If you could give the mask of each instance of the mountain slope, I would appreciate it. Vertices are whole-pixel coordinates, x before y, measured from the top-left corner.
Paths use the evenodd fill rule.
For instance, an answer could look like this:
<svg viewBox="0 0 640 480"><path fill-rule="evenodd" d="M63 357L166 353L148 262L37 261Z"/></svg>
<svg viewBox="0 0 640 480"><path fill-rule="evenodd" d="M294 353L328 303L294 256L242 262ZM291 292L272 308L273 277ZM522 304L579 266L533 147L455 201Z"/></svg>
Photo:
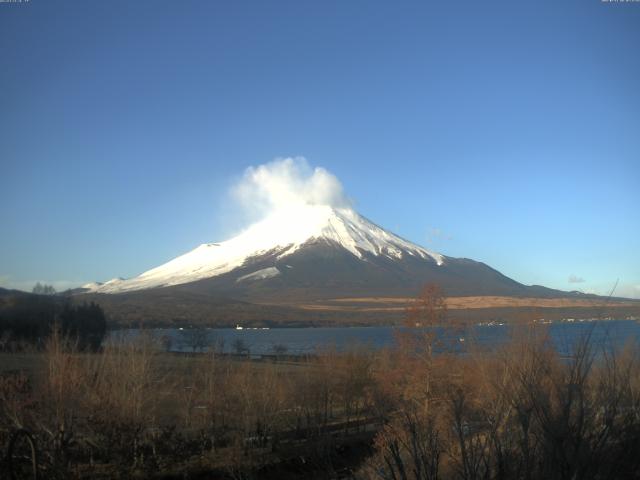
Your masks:
<svg viewBox="0 0 640 480"><path fill-rule="evenodd" d="M175 287L205 294L217 292L248 301L272 302L277 301L298 301L353 296L415 295L421 286L428 282L435 282L441 285L448 295L497 295L526 296L528 287L514 281L485 265L471 260L441 257L441 264L429 257L425 258L415 255L408 255L398 258L364 252L361 257L357 257L332 240L316 239L304 244L294 252L283 257L276 251L267 252L261 255L252 257L243 265L227 273L184 285Z"/></svg>
<svg viewBox="0 0 640 480"><path fill-rule="evenodd" d="M483 263L468 259L448 257L425 249L385 230L349 209L336 209L324 206L303 206L279 211L225 242L204 244L187 253L131 279L115 279L105 283L90 284L75 292L77 301L96 301L104 308L113 322L128 324L184 325L194 323L229 326L245 322L256 325L304 325L393 323L401 318L408 298L414 297L426 282L440 284L446 296L459 298L462 304L483 304L482 309L467 309L465 315L475 320L512 317L517 310L505 298L521 298L520 304L533 305L541 316L590 316L602 314L603 298L555 290L539 286L527 286L509 278ZM536 299L581 299L571 303L577 310L563 302L545 302L558 307L538 309ZM638 304L620 306L625 315L638 311ZM594 304L584 304L591 297Z"/></svg>
<svg viewBox="0 0 640 480"><path fill-rule="evenodd" d="M396 260L411 257L442 266L444 257L416 245L386 231L349 209L336 209L326 206L303 206L280 211L255 224L239 235L225 242L203 244L190 252L129 280L115 279L105 283L84 285L88 290L100 293L118 293L183 284L223 275L267 255L279 260L287 258L302 248L320 241L328 242L342 249L354 258L365 262L371 257L382 257ZM280 270L271 270L271 277L279 274Z"/></svg>

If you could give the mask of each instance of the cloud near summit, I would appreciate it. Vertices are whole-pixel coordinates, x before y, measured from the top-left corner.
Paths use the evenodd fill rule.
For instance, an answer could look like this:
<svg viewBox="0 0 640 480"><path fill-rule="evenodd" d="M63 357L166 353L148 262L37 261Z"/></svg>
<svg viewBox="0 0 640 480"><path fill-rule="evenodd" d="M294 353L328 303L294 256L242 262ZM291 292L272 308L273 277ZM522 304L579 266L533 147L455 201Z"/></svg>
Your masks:
<svg viewBox="0 0 640 480"><path fill-rule="evenodd" d="M337 208L351 208L351 203L346 196L341 183L337 177L322 167L311 167L304 157L277 158L271 162L257 166L251 166L246 169L242 178L231 190L232 195L251 216L264 216L276 211L294 206L309 205L325 205Z"/></svg>

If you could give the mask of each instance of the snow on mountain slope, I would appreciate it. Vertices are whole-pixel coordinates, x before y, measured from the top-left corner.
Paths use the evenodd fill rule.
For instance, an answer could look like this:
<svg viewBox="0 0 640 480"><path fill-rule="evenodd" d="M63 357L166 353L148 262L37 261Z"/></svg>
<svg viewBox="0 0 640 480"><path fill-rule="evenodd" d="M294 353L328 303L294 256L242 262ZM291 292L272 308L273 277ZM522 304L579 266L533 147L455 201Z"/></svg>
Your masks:
<svg viewBox="0 0 640 480"><path fill-rule="evenodd" d="M308 242L321 239L331 241L347 250L357 258L365 260L365 254L399 259L406 255L417 257L443 265L444 256L429 251L386 231L347 208L338 209L322 205L304 205L278 211L250 227L239 235L224 242L203 244L193 250L143 274L127 280L115 279L103 284L90 283L83 288L100 293L118 293L187 283L227 273L242 265L251 258L270 252L282 258L295 252ZM256 272L255 280L263 273L271 273L262 278L276 275L275 272Z"/></svg>
<svg viewBox="0 0 640 480"><path fill-rule="evenodd" d="M258 270L250 274L244 275L240 277L236 280L236 284L244 281L248 281L261 280L274 277L280 274L280 272L277 267L268 267L263 269Z"/></svg>

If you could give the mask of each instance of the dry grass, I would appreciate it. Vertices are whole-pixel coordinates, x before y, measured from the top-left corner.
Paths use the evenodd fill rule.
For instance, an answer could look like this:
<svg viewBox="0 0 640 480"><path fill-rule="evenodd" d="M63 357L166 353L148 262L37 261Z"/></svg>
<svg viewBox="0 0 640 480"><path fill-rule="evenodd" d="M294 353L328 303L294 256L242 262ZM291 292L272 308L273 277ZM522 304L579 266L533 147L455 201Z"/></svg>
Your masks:
<svg viewBox="0 0 640 480"><path fill-rule="evenodd" d="M99 353L80 353L69 340L53 335L44 352L12 357L14 368L23 362L28 372L4 372L0 377L0 445L5 446L8 433L20 425L35 433L42 456L42 472L48 478L128 478L165 472L214 471L223 478L245 478L264 468L294 458L312 462L315 470L332 474L337 446L343 440L377 431L373 454L357 475L362 478L448 479L453 478L612 478L640 474L640 464L633 453L640 445L640 365L637 348L596 354L585 344L571 361L559 358L549 346L543 327L521 329L519 336L498 352L471 351L465 356L432 353L436 338L419 332L398 339L398 348L375 352L360 347L343 353L330 349L296 364L225 358L215 354L183 355L166 354L151 337L141 336L138 341L112 344ZM441 304L424 303L415 313L426 321L442 312Z"/></svg>
<svg viewBox="0 0 640 480"><path fill-rule="evenodd" d="M610 307L638 307L638 302L602 299L578 298L526 298L498 296L469 296L465 297L446 297L446 304L449 310L465 309L510 308L559 308L578 307L583 308ZM313 303L307 303L296 305L304 310L337 311L346 312L357 311L372 312L376 311L387 312L403 312L415 299L406 297L356 297L346 298L330 299Z"/></svg>
<svg viewBox="0 0 640 480"><path fill-rule="evenodd" d="M637 345L620 352L593 351L587 337L576 349L571 359L561 359L550 347L544 330L536 327L524 330L508 345L496 352L476 352L467 357L434 357L432 366L415 356L398 357L385 377L390 403L397 406L376 439L376 453L361 472L363 478L392 479L418 479L453 478L474 479L497 478L561 479L592 478L639 478L640 461L634 452L640 444L640 362Z"/></svg>

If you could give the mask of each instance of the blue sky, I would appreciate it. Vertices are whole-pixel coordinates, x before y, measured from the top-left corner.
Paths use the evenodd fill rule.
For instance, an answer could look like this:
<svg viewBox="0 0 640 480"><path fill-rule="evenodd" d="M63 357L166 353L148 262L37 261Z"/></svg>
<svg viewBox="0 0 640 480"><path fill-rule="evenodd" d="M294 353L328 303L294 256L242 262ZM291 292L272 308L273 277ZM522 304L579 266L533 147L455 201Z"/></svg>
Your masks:
<svg viewBox="0 0 640 480"><path fill-rule="evenodd" d="M29 289L36 280L64 287L120 276L133 276L207 241L224 239L235 225L228 190L248 166L266 163L280 156L302 156L337 175L363 215L409 239L446 254L481 260L523 283L606 293L619 278L618 295L640 296L640 4L586 0L510 2L234 1L83 1L31 0L25 3L0 3L0 285Z"/></svg>

